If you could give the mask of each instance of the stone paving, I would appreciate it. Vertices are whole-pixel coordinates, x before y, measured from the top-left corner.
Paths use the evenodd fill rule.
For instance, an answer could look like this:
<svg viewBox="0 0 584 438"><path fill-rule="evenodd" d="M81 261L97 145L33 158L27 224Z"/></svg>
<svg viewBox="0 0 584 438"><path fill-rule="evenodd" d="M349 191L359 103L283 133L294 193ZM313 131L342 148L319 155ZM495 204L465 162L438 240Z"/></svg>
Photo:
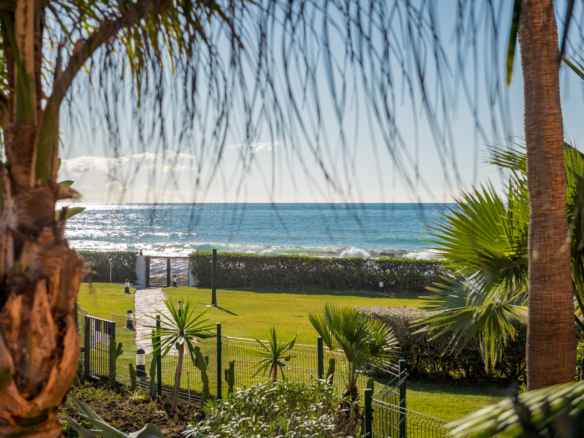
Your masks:
<svg viewBox="0 0 584 438"><path fill-rule="evenodd" d="M156 324L155 320L146 316L147 315L155 316L161 313L170 317L170 313L162 301L168 297L162 288L146 288L144 289L136 289L134 298L136 341L137 348L143 348L147 355L151 353L153 349L150 339L143 339L151 334L152 329L144 326L148 325L152 326ZM174 347L168 354L178 354Z"/></svg>

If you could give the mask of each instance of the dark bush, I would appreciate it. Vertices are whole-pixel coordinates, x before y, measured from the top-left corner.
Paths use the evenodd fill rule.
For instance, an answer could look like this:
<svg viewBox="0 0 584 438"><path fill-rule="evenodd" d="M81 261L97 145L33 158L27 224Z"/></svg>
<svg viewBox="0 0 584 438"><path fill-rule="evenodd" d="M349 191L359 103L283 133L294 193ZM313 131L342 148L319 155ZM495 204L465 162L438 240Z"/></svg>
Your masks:
<svg viewBox="0 0 584 438"><path fill-rule="evenodd" d="M414 334L417 330L411 325L416 319L429 314L418 309L405 307L374 307L357 308L358 310L371 318L378 319L392 327L399 343L400 353L400 358L405 359L408 372L411 380L454 381L480 383L500 383L509 384L517 380L525 381L525 367L527 326L526 322L512 321L516 329L515 337L507 342L503 355L493 369L486 369L481 353L479 336L475 335L469 342L462 351L458 352L448 348L449 334L430 341L432 335L425 333Z"/></svg>
<svg viewBox="0 0 584 438"><path fill-rule="evenodd" d="M379 290L379 280L383 278L385 291L403 291L420 292L438 280L443 273L441 261L432 260L395 259L385 258L375 259L353 258L327 258L287 255L258 255L221 253L217 258L217 286L224 288L233 287L281 287L285 288L296 287L308 287L365 290ZM191 271L201 287L210 287L212 274L212 254L199 252L190 255Z"/></svg>
<svg viewBox="0 0 584 438"><path fill-rule="evenodd" d="M101 282L110 282L110 263L112 263L112 272L111 281L117 283L124 282L127 278L131 283L137 279L136 274L136 265L137 253L128 251L104 252L79 251L78 253L83 259L86 267L89 271L85 278L86 281Z"/></svg>

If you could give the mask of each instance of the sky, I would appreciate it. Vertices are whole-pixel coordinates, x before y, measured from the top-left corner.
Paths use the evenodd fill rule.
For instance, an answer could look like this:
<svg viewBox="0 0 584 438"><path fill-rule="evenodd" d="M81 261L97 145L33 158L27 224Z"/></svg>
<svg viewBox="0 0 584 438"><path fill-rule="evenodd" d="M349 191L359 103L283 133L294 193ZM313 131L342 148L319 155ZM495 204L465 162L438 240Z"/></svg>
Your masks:
<svg viewBox="0 0 584 438"><path fill-rule="evenodd" d="M217 148L209 139L216 115L213 109L205 106L200 110L201 120L189 141L179 139L180 102L171 96L165 100L162 111L169 121L166 140L136 141L138 135L149 137L151 126L138 127L133 124L132 110L125 107L118 112L119 140L114 147L108 136L102 108L82 106L92 88L72 93L71 100L80 107L81 118L91 119L98 129L74 129L71 123L61 123L62 163L59 176L63 180L73 180L83 202L445 202L451 202L462 191L490 181L500 191L504 180L496 169L483 163L487 147L520 143L524 134L521 65L517 58L511 87L499 90L504 101L504 111L490 106L494 72L503 79L507 37L501 36L496 58L501 65L493 65L493 51L479 33L476 59L469 53L463 62L467 68L467 79L476 79L478 86L468 89L476 104L467 105L463 83L456 65L456 38L454 32L455 0L442 0L436 3L441 35L450 70L441 70L447 84L442 92L449 108L440 110L440 95L435 93L438 76L430 67L425 82L439 121L445 141L436 141L436 129L431 129L421 95L417 90L410 99L399 74L399 63L394 63L391 123L376 120L367 104L367 96L363 87L350 88L357 77L347 72L348 96L340 117L333 102L342 88L337 72L333 74L336 86L328 88L326 64L320 59L314 73L316 86L305 101L299 97L298 120L306 124L308 134L303 134L299 122L289 124L287 134L270 131L270 121L277 120L266 108L255 109L249 113L259 120L251 136L246 134L245 113L234 94L233 114L221 140L221 158L217 166ZM560 76L565 139L577 145L584 136L584 127L581 121L584 92L582 80L562 66ZM502 36L507 34L512 3L503 1L497 29ZM330 43L332 55L342 58L345 46L333 38ZM275 68L280 69L283 62L282 50L274 45ZM394 140L384 141L383 136L394 126ZM483 131L477 129L471 111L476 111ZM283 82L276 82L277 93L285 94ZM395 153L408 165L396 166ZM301 95L300 84L292 78L293 88ZM246 86L253 88L253 78L246 74ZM85 78L79 78L77 90L83 89ZM498 122L496 131L491 122L493 113ZM449 154L438 149L446 146L451 148ZM129 82L122 87L128 94ZM155 120L155 114L144 118ZM341 126L345 141L340 136Z"/></svg>

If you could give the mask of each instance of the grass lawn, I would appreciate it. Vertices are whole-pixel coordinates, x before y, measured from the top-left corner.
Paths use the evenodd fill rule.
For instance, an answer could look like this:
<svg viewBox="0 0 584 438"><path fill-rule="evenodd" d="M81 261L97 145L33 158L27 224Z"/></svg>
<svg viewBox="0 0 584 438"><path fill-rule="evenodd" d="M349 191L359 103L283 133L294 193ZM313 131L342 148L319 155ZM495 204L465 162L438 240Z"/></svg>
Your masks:
<svg viewBox="0 0 584 438"><path fill-rule="evenodd" d="M451 421L457 419L502 400L507 394L507 389L499 386L478 386L463 384L427 383L407 382L407 397L406 401L407 409L447 421Z"/></svg>
<svg viewBox="0 0 584 438"><path fill-rule="evenodd" d="M107 283L82 283L79 290L78 297L78 305L82 308L88 311L90 315L104 319L111 320L112 314L122 315L125 316L128 310L134 310L134 299L133 294L136 289L130 288L132 295L124 294L124 285Z"/></svg>
<svg viewBox="0 0 584 438"><path fill-rule="evenodd" d="M284 329L288 339L298 332L298 343L316 345L317 335L308 319L308 313L323 311L325 303L332 303L339 306L373 306L371 305L418 307L423 303L418 294L384 294L375 292L353 291L326 289L259 289L257 290L217 290L218 308L211 308L205 316L212 322L221 322L223 335L239 337L257 337L264 340L266 328L274 325L280 334ZM211 304L211 290L191 287L164 288L170 300L177 304L181 297L195 301L200 300L199 306Z"/></svg>

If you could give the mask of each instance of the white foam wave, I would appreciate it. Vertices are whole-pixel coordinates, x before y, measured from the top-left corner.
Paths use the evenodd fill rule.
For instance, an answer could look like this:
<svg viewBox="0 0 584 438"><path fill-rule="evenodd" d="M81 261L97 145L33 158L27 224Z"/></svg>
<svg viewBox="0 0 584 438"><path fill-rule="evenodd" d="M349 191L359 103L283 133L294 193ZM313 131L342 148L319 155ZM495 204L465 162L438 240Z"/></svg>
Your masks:
<svg viewBox="0 0 584 438"><path fill-rule="evenodd" d="M339 256L340 258L357 257L370 258L371 254L365 250L359 249L352 247L352 248L342 251L340 255Z"/></svg>
<svg viewBox="0 0 584 438"><path fill-rule="evenodd" d="M439 259L440 257L440 252L437 250L433 250L429 250L419 251L406 253L403 257L407 258L424 260Z"/></svg>

